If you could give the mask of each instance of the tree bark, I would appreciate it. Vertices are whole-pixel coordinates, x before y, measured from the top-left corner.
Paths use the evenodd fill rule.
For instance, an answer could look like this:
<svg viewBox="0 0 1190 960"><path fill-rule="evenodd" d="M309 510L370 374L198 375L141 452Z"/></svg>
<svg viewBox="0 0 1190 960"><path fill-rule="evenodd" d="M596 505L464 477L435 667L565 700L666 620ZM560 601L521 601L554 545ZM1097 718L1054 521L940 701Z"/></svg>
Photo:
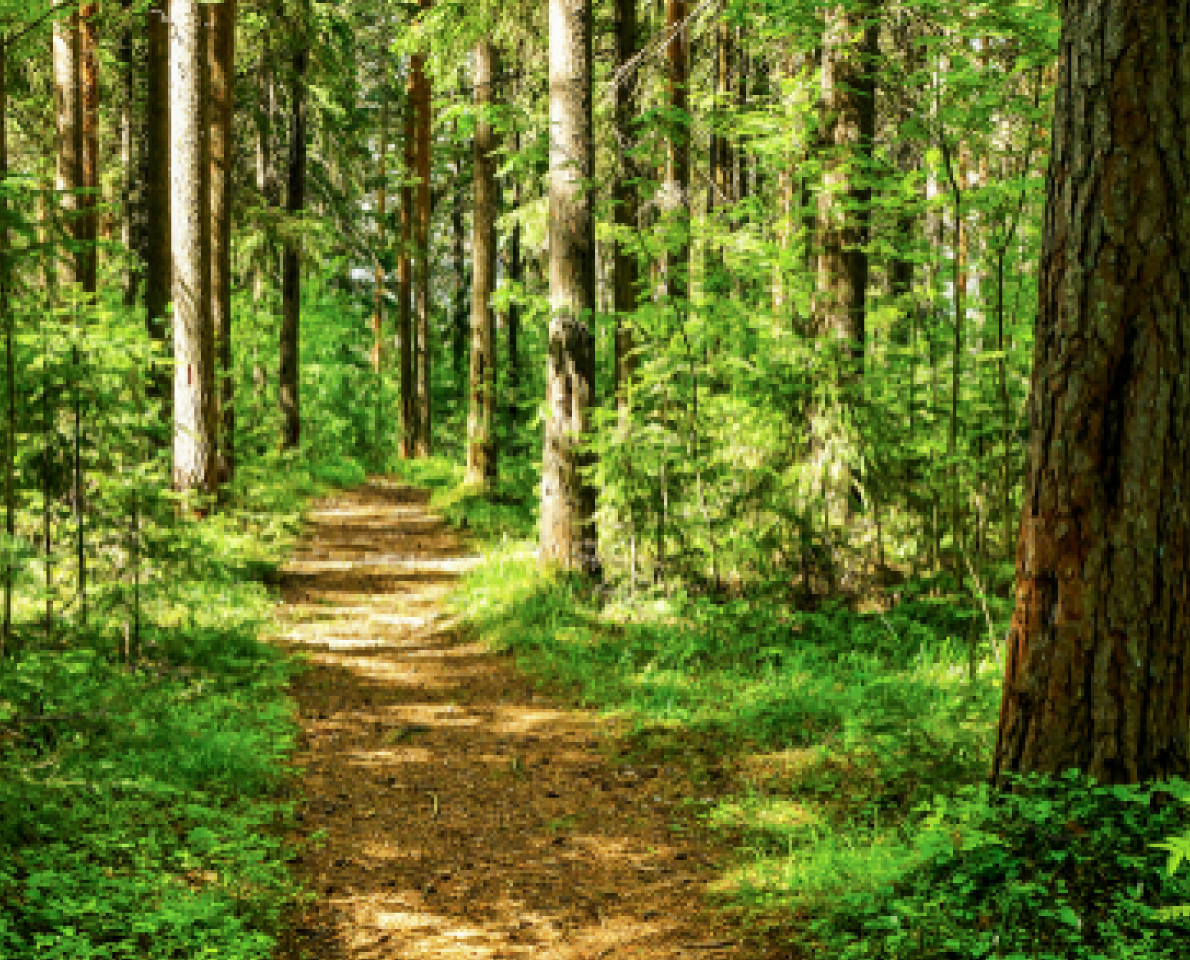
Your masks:
<svg viewBox="0 0 1190 960"><path fill-rule="evenodd" d="M231 257L233 167L235 156L232 125L234 102L236 0L223 0L209 6L211 28L209 36L211 105L210 126L211 258L211 300L213 333L216 345L218 386L216 397L219 419L219 476L221 482L230 482L235 470L235 424L233 358L232 354Z"/></svg>
<svg viewBox="0 0 1190 960"><path fill-rule="evenodd" d="M544 565L595 573L599 565L594 521L595 491L582 472L591 462L591 455L585 448L594 371L594 345L589 323L595 303L594 238L590 185L593 169L591 65L592 61L592 21L590 0L549 0L549 107L550 119L549 220L550 312L546 384L546 424L543 457L540 560Z"/></svg>
<svg viewBox="0 0 1190 960"><path fill-rule="evenodd" d="M688 41L685 30L678 30L667 45L667 94L670 108L675 113L668 136L663 197L664 206L676 235L669 241L664 258L664 276L665 292L671 301L682 302L688 295L689 249L689 190L690 156L689 150ZM672 31L686 18L687 0L666 0L667 26Z"/></svg>
<svg viewBox="0 0 1190 960"><path fill-rule="evenodd" d="M166 3L159 3L147 9L147 24L145 125L143 158L145 202L145 282L144 297L148 330L151 338L164 348L169 339L167 312L172 293L171 237L169 35ZM162 418L166 423L172 419L172 394L169 370L163 365L155 366L150 373L148 393L163 404Z"/></svg>
<svg viewBox="0 0 1190 960"><path fill-rule="evenodd" d="M476 131L474 143L473 279L472 286L470 386L466 482L477 487L487 487L497 479L497 452L495 429L496 397L495 316L491 301L496 285L497 247L496 219L499 211L500 200L496 177L498 141L490 118L481 116ZM493 104L493 80L499 69L498 53L489 41L480 41L474 49L474 100L480 110Z"/></svg>
<svg viewBox="0 0 1190 960"><path fill-rule="evenodd" d="M628 317L636 311L640 280L639 259L627 240L639 230L639 169L631 151L635 145L637 104L637 75L633 69L615 88L614 114L617 164L612 189L614 220L619 232L613 255L613 309L616 315L613 369L615 397L621 425L627 428L631 421L631 384L636 368L632 330ZM615 42L617 67L624 68L639 52L639 29L636 0L616 0Z"/></svg>
<svg viewBox="0 0 1190 960"><path fill-rule="evenodd" d="M76 242L82 239L82 229L78 214L80 207L78 191L81 185L82 167L82 108L80 88L79 35L77 12L54 21L53 29L53 60L55 124L55 186L65 239ZM58 257L56 280L59 284L68 285L81 281L81 260L76 251L72 250ZM61 0L58 4L64 11L71 8Z"/></svg>
<svg viewBox="0 0 1190 960"><path fill-rule="evenodd" d="M1058 773L1075 767L1107 784L1190 776L1190 460L1190 224L1185 201L1190 191L1190 144L1184 106L1190 102L1190 5L1184 0L1102 3L1097 0L1067 0L1043 231L1025 495L1017 552L1017 586L992 779L1002 783L1006 773Z"/></svg>
<svg viewBox="0 0 1190 960"><path fill-rule="evenodd" d="M173 478L176 489L213 492L216 486L216 408L214 394L214 357L210 305L210 234L209 175L206 124L207 52L203 28L205 5L197 0L171 0L169 28L169 63L172 225L171 238L174 317L174 445Z"/></svg>
<svg viewBox="0 0 1190 960"><path fill-rule="evenodd" d="M81 155L80 185L85 192L79 198L81 217L79 225L79 238L85 245L79 252L79 281L85 293L94 294L97 288L97 250L98 226L96 214L97 194L99 184L98 133L98 81L96 55L95 17L98 9L95 3L86 3L79 8L78 56L80 111Z"/></svg>
<svg viewBox="0 0 1190 960"><path fill-rule="evenodd" d="M452 287L451 318L451 339L452 367L459 405L467 402L469 371L466 367L468 360L469 307L468 300L469 293L467 280L468 266L465 249L466 243L464 234L465 172L465 148L460 144L454 163L454 175L455 181L451 211L452 257L454 273Z"/></svg>
<svg viewBox="0 0 1190 960"><path fill-rule="evenodd" d="M413 197L412 179L416 162L416 117L414 75L411 58L406 94L404 126L404 182L401 189L401 241L398 268L398 330L399 344L401 423L400 455L402 459L412 458L416 446L418 405L415 401L413 325L411 306L412 297Z"/></svg>
<svg viewBox="0 0 1190 960"><path fill-rule="evenodd" d="M282 317L280 335L279 393L283 424L282 447L286 449L296 448L300 442L300 346L301 251L300 240L291 237L284 245L282 265ZM300 214L304 210L306 151L305 76L308 54L304 48L296 51L293 57L293 85L291 93L291 139L288 163L286 208L291 215Z"/></svg>
<svg viewBox="0 0 1190 960"><path fill-rule="evenodd" d="M431 84L424 68L424 56L415 56L414 60L416 87L417 130L417 176L415 222L415 251L413 285L416 330L415 345L415 380L417 403L417 429L416 452L419 457L429 457L432 447L432 383L430 331L431 308L430 286L429 233L431 214L431 138L432 120ZM423 7L429 4L423 0Z"/></svg>
<svg viewBox="0 0 1190 960"><path fill-rule="evenodd" d="M374 308L372 321L373 343L371 359L374 373L379 377L383 369L383 330L385 279L385 267L383 261L386 237L387 197L387 166L389 133L387 99L380 107L379 181L377 192L377 240L378 258L374 271Z"/></svg>

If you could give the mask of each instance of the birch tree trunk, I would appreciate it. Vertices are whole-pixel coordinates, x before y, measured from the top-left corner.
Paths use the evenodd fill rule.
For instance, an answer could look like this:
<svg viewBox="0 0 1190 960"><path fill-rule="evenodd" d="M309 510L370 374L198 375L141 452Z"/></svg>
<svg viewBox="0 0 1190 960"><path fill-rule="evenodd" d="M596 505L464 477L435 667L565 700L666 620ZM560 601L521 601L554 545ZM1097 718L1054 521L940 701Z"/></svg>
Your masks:
<svg viewBox="0 0 1190 960"><path fill-rule="evenodd" d="M496 285L497 245L496 222L500 201L496 177L498 142L491 120L481 116L476 131L474 143L473 279L472 286L470 384L466 482L485 489L497 478L497 451L495 431L496 394L495 313L490 301ZM492 85L499 68L498 54L490 41L479 41L474 50L474 95L476 106L482 109L493 104Z"/></svg>
<svg viewBox="0 0 1190 960"><path fill-rule="evenodd" d="M590 454L581 447L587 438L594 369L594 346L589 324L595 301L595 249L590 184L593 168L591 64L592 60L592 20L590 0L549 0L549 112L550 116L549 221L550 316L546 382L546 421L543 460L540 561L545 565L596 573L599 565L594 521L595 491L581 471L590 464Z"/></svg>
<svg viewBox="0 0 1190 960"><path fill-rule="evenodd" d="M1190 59L1190 1L1065 0L1062 73L1058 83L1043 233L1025 494L1017 552L1016 606L1011 629L992 779L1001 781L1007 772L1059 773L1075 767L1107 784L1190 776L1190 431L1190 225L1185 201L1190 192Z"/></svg>
<svg viewBox="0 0 1190 960"><path fill-rule="evenodd" d="M209 173L205 115L207 50L203 31L204 5L196 0L171 0L169 28L169 62L172 230L171 239L174 316L174 435L173 478L176 489L213 492L216 486L216 410L214 394L214 356L210 306L210 240Z"/></svg>

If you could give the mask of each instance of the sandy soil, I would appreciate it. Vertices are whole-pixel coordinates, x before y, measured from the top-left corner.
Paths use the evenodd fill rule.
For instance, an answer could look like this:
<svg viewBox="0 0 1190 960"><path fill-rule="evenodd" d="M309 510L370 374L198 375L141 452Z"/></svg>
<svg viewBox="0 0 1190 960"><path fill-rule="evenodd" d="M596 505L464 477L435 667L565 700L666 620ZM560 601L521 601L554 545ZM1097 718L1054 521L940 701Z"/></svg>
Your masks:
<svg viewBox="0 0 1190 960"><path fill-rule="evenodd" d="M379 477L313 512L311 533L282 573L286 641L306 649L311 665L293 683L304 735L294 763L302 769L302 836L325 831L327 842L305 854L294 867L318 897L293 921L277 960L391 960L530 957L563 960L779 957L784 951L745 940L707 900L706 889L728 856L698 825L684 800L707 795L674 766L617 760L613 724L545 697L507 658L466 640L441 612L441 600L475 557L427 507L427 494Z"/></svg>

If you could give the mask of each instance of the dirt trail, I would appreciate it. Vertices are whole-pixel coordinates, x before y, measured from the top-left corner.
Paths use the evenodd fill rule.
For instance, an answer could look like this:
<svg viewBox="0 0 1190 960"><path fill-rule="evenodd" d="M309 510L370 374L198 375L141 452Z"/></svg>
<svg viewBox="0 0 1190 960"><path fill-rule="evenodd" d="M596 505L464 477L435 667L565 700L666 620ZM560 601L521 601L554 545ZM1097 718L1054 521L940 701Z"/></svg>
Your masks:
<svg viewBox="0 0 1190 960"><path fill-rule="evenodd" d="M705 884L715 875L714 852L680 839L671 824L692 822L681 800L695 788L656 766L632 769L610 761L604 748L611 727L594 715L553 705L504 657L462 640L440 613L440 601L473 558L441 521L428 512L426 494L393 481L374 479L312 513L312 531L282 575L289 642L307 648L312 666L294 682L304 735L295 762L304 769L302 831L326 831L326 845L305 855L296 867L318 897L289 930L278 960L390 960L533 957L554 960L617 960L621 958L752 958L768 954L739 942L705 901Z"/></svg>

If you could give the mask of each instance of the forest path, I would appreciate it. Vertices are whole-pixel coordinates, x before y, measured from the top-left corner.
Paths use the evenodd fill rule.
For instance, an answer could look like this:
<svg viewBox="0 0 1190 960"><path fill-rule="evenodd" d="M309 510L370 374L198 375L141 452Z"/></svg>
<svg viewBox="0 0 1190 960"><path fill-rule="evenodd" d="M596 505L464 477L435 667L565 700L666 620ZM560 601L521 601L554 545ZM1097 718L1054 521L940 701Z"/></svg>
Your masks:
<svg viewBox="0 0 1190 960"><path fill-rule="evenodd" d="M310 534L281 573L289 643L307 650L310 667L293 680L303 732L294 763L303 768L301 834L325 831L328 838L295 865L317 899L291 921L277 960L413 960L417 958L546 958L550 960L617 960L621 958L751 958L770 954L740 942L704 899L721 853L680 837L671 824L691 822L682 800L695 790L680 774L657 767L628 769L607 759L611 724L591 714L550 704L508 658L462 639L439 605L462 570L475 561L446 525L427 510L428 493L379 477L312 512Z"/></svg>

